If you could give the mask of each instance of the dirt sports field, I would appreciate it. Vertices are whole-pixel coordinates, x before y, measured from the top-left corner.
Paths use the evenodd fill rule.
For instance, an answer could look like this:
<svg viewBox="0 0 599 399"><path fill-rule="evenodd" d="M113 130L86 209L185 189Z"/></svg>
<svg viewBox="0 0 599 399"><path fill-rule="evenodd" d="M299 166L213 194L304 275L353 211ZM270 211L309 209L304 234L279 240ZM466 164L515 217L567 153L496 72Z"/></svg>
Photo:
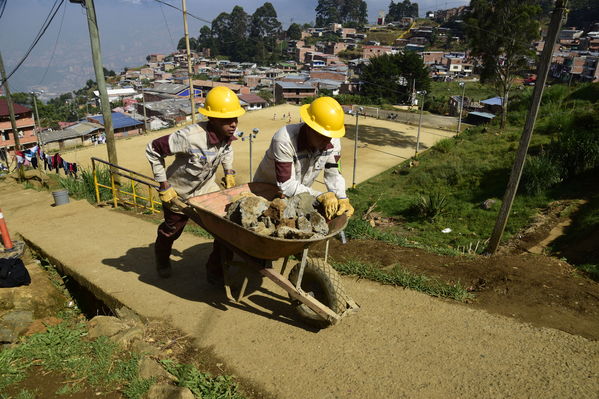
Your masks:
<svg viewBox="0 0 599 399"><path fill-rule="evenodd" d="M417 126L409 125L366 117L359 117L359 134L358 167L356 173L356 181L360 182L380 173L414 155L417 132ZM290 114L292 123L299 123L299 107L292 105L281 105L250 112L239 118L238 130L244 132L246 137L255 127L260 130L253 144L253 170L255 171L270 142L272 135L281 127L288 123ZM145 147L149 141L176 130L175 128L117 141L117 156L120 165L151 177L151 170L145 155ZM355 122L355 117L346 114L346 138L342 139L342 172L349 186L352 182ZM249 182L249 141L236 140L233 145L235 153L235 168L237 172L237 184ZM91 156L107 160L107 152L105 144L66 152L62 155L68 162L75 162L80 166L89 166ZM438 140L452 136L453 132L422 127L421 131L420 146L421 151L433 145ZM217 176L217 182L222 176L222 168ZM276 120L272 119L276 114Z"/></svg>
<svg viewBox="0 0 599 399"><path fill-rule="evenodd" d="M343 246L333 240L330 255L334 260L357 259L379 264L383 268L398 264L409 270L452 283L459 282L474 294L474 299L464 304L432 297L399 287L387 286L349 276L342 279L347 290L362 308L333 328L315 331L297 322L285 294L267 280L252 281L248 304L238 305L225 301L223 294L208 287L197 265L204 262L211 248L211 242L185 233L175 244L174 277L166 281L158 279L153 268L152 244L155 236L155 225L134 220L131 212L125 215L94 207L82 201L47 211L48 195L30 190L14 192L0 190L3 208L33 241L42 241L66 264L74 264L78 273L146 317L165 318L200 347L206 364L218 371L223 367L258 390L253 397L305 398L599 398L599 284L581 275L564 261L542 255L546 240L558 226L566 222L559 211L564 204L554 204L496 257L446 257L416 249L393 246L381 242L354 240ZM361 117L358 183L414 155L416 127ZM255 168L276 129L288 121L279 118L291 112L293 122L298 122L298 107L286 105L246 114L240 121L240 130L261 129L253 151ZM117 147L120 165L150 175L143 149L150 140L168 132L161 132L119 141ZM89 230L85 225L109 226L88 246L61 246L64 238L51 235L58 220L74 241L84 242ZM347 116L348 136L343 141L343 174L351 185L354 119ZM65 160L85 165L91 155L106 159L105 145L64 153ZM248 181L248 142L235 142L239 184ZM452 133L423 129L421 137L425 147ZM24 222L48 218L47 226L30 225Z"/></svg>

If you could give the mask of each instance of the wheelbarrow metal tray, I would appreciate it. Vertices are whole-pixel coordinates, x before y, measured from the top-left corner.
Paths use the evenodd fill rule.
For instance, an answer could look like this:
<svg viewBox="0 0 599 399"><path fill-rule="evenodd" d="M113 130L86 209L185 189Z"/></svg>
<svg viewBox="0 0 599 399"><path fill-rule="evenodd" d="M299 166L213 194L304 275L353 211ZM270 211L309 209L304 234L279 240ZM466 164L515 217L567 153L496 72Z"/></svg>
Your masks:
<svg viewBox="0 0 599 399"><path fill-rule="evenodd" d="M279 196L279 189L275 186L264 183L249 183L229 189L189 198L187 202L191 205L186 214L203 228L215 236L249 255L259 259L274 260L294 254L297 254L317 243L330 238L334 236L344 229L348 220L345 214L336 217L328 222L329 228L329 234L324 237L313 239L284 239L260 235L241 226L225 218L227 206L242 193L249 191L270 201Z"/></svg>

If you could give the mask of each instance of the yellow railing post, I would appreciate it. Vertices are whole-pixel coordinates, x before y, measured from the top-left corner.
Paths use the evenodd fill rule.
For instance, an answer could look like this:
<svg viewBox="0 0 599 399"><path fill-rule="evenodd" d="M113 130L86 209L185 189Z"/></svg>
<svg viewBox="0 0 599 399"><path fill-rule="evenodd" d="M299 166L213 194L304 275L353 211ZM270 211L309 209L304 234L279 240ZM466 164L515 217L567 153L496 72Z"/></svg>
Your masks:
<svg viewBox="0 0 599 399"><path fill-rule="evenodd" d="M118 204L118 197L116 192L116 188L114 174L113 176L112 170L110 170L111 182L112 193L113 199L113 204L114 208L117 208Z"/></svg>
<svg viewBox="0 0 599 399"><path fill-rule="evenodd" d="M96 168L95 161L96 160L92 159L92 169L94 185L95 192L97 204L98 203L100 202L100 195L99 190L98 181L96 173Z"/></svg>
<svg viewBox="0 0 599 399"><path fill-rule="evenodd" d="M150 209L152 212L153 213L157 212L154 207L153 194L153 189L148 184L148 192L150 204Z"/></svg>
<svg viewBox="0 0 599 399"><path fill-rule="evenodd" d="M131 173L130 174L131 180L130 178L131 184L131 190L133 201L134 206L137 210L137 205L135 187L135 181L132 179L133 177Z"/></svg>

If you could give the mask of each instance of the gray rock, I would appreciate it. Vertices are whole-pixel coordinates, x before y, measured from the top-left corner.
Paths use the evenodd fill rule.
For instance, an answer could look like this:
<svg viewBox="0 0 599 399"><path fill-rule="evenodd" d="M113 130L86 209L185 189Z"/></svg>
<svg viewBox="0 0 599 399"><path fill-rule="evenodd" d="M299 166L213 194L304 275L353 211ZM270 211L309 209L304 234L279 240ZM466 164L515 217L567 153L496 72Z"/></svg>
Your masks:
<svg viewBox="0 0 599 399"><path fill-rule="evenodd" d="M313 227L309 220L304 216L302 216L297 218L297 229L304 232L312 232Z"/></svg>
<svg viewBox="0 0 599 399"><path fill-rule="evenodd" d="M93 339L98 337L103 336L111 337L120 332L128 328L128 325L124 322L117 318L112 316L96 316L90 320L88 324L89 326L88 337Z"/></svg>
<svg viewBox="0 0 599 399"><path fill-rule="evenodd" d="M309 239L313 237L314 233L311 231L309 232L301 231L295 228L284 226L277 228L276 235L278 238L295 239Z"/></svg>
<svg viewBox="0 0 599 399"><path fill-rule="evenodd" d="M123 307L116 309L116 314L118 318L122 320L131 324L143 325L144 321L139 315L129 308L128 308L124 306Z"/></svg>
<svg viewBox="0 0 599 399"><path fill-rule="evenodd" d="M329 228L324 217L318 212L315 211L308 214L308 218L312 226L312 230L316 233L326 236L329 232Z"/></svg>
<svg viewBox="0 0 599 399"><path fill-rule="evenodd" d="M165 383L159 383L151 386L145 397L148 399L195 399L193 394L188 388L178 387Z"/></svg>
<svg viewBox="0 0 599 399"><path fill-rule="evenodd" d="M133 342L137 340L142 340L143 336L143 332L142 328L136 326L119 332L111 337L110 338L111 340L119 345L124 348L130 348Z"/></svg>
<svg viewBox="0 0 599 399"><path fill-rule="evenodd" d="M27 310L12 310L0 317L0 342L7 343L11 343L16 341L19 335L22 335L28 328L34 320L34 315L33 311Z"/></svg>
<svg viewBox="0 0 599 399"><path fill-rule="evenodd" d="M159 363L145 355L139 362L139 377L144 379L155 378L158 380L168 379L174 381L176 378L171 374L166 371Z"/></svg>
<svg viewBox="0 0 599 399"><path fill-rule="evenodd" d="M270 218L264 218L263 221L258 222L256 226L250 227L249 230L253 231L258 234L266 236L270 236L275 230L276 227L270 222Z"/></svg>
<svg viewBox="0 0 599 399"><path fill-rule="evenodd" d="M481 205L481 208L485 210L490 210L496 202L496 200L494 199L488 199L484 201L483 201Z"/></svg>
<svg viewBox="0 0 599 399"><path fill-rule="evenodd" d="M257 225L258 219L269 206L270 204L266 199L256 196L251 197L245 197L232 204L229 209L226 217L230 220L247 228Z"/></svg>
<svg viewBox="0 0 599 399"><path fill-rule="evenodd" d="M264 212L263 216L270 218L272 220L276 221L280 220L284 218L285 211L288 205L288 200L284 198L275 198L270 204L269 208Z"/></svg>
<svg viewBox="0 0 599 399"><path fill-rule="evenodd" d="M288 199L287 208L285 209L284 216L286 218L292 218L304 216L308 215L310 213L315 211L314 205L315 201L315 197L310 194L306 192L293 196Z"/></svg>

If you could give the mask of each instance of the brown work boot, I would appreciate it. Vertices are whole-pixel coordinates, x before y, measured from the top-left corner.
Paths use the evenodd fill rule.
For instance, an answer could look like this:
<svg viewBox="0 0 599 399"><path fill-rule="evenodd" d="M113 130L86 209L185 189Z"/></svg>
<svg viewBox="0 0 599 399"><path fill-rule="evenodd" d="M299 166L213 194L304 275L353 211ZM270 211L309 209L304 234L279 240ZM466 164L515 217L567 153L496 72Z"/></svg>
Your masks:
<svg viewBox="0 0 599 399"><path fill-rule="evenodd" d="M155 255L156 268L158 275L162 278L169 278L172 274L172 269L170 261L170 254L160 254L156 250Z"/></svg>

